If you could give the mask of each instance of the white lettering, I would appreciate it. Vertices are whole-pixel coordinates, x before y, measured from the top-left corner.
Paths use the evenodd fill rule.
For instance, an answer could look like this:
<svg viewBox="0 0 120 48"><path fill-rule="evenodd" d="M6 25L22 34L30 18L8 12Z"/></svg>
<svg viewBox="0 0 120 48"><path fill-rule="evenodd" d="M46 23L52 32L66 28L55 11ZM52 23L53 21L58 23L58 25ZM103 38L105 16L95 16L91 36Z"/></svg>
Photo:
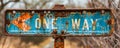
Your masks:
<svg viewBox="0 0 120 48"><path fill-rule="evenodd" d="M41 21L38 17L35 21L35 26L36 28L40 28L41 26Z"/></svg>

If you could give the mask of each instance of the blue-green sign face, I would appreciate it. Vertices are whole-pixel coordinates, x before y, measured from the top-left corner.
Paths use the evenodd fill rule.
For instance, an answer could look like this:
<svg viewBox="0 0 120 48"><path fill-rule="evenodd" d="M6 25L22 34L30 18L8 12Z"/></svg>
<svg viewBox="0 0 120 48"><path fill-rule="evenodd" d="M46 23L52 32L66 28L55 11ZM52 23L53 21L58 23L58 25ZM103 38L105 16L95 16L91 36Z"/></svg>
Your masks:
<svg viewBox="0 0 120 48"><path fill-rule="evenodd" d="M59 35L62 32L60 31L64 31L70 35L91 35L92 37L92 34L97 35L107 35L105 34L109 35L113 27L112 24L109 24L109 19L110 21L113 17L111 15L111 11L109 10L92 10L88 9L90 10L8 10L6 11L5 20L5 30L8 35L42 35L40 34L48 35L48 36L52 33L54 29L56 29Z"/></svg>

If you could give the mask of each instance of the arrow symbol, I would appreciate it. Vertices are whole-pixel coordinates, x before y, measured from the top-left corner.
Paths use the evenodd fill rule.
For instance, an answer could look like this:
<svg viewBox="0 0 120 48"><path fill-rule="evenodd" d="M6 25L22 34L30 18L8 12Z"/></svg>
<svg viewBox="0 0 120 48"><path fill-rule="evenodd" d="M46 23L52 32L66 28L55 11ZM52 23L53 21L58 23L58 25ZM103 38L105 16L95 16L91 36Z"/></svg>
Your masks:
<svg viewBox="0 0 120 48"><path fill-rule="evenodd" d="M26 32L27 31L30 29L30 26L26 24L25 25L25 21L31 18L32 17L29 13L25 13L23 14L19 17L18 18L13 20L12 23L18 27L20 29Z"/></svg>

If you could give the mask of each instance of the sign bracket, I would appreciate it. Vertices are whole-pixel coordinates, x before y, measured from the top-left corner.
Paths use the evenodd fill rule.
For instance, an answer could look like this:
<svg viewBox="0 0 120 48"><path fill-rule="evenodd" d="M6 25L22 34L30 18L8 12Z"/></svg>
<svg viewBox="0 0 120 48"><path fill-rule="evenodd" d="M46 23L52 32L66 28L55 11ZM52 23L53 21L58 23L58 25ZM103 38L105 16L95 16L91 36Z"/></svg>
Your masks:
<svg viewBox="0 0 120 48"><path fill-rule="evenodd" d="M64 31L61 31L61 34L58 35L57 32L57 30L53 30L52 34L52 38L53 37L55 41L54 42L54 48L64 48L64 43L65 35L64 37L65 33ZM61 9L65 9L64 5L56 5L52 8L57 10Z"/></svg>

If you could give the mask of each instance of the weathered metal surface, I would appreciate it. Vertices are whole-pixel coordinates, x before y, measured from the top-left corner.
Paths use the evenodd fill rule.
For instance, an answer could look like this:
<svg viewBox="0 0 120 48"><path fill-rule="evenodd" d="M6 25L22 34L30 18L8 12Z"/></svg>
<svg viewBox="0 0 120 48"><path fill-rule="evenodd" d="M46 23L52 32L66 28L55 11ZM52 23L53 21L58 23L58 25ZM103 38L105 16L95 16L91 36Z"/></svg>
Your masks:
<svg viewBox="0 0 120 48"><path fill-rule="evenodd" d="M58 10L52 9L54 10L50 9L36 10L18 10L12 9L14 10L7 10L5 13L5 32L3 32L7 35L34 35L41 36L43 35L50 36L53 30L56 29L59 35L62 32L60 31L65 31L67 34L64 36L96 36L103 35L101 36L107 35L111 35L114 30L114 16L112 14L110 9L62 9Z"/></svg>

